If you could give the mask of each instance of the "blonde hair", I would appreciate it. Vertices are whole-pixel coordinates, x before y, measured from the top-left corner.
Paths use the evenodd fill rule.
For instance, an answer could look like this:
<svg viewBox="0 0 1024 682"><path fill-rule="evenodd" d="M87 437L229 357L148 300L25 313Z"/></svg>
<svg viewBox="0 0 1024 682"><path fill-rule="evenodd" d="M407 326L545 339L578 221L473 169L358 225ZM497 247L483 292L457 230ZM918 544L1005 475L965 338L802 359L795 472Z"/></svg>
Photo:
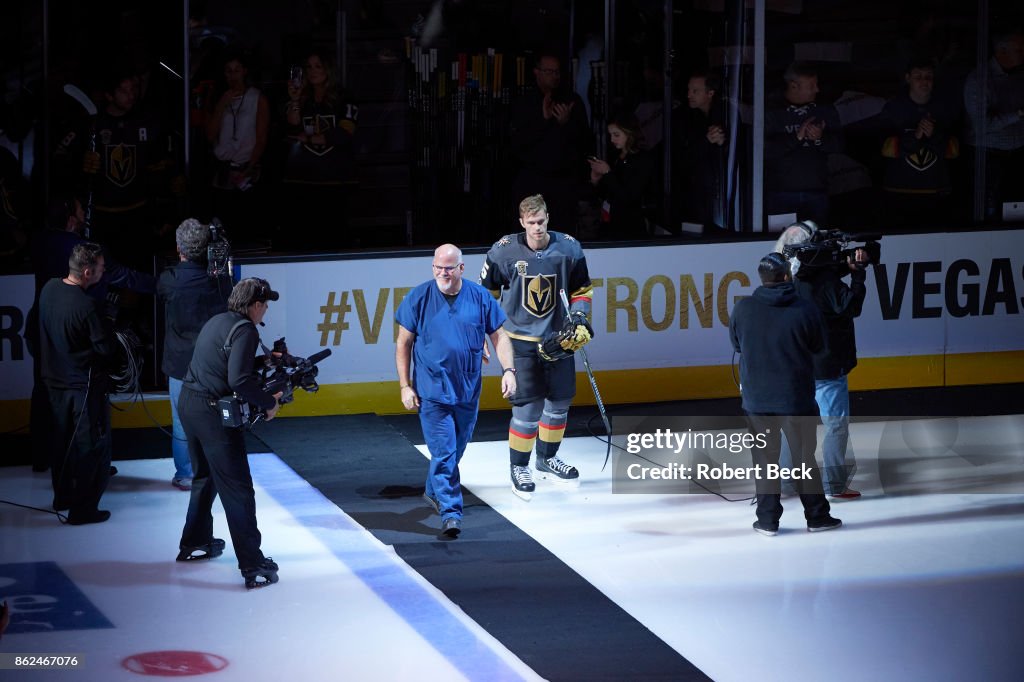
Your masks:
<svg viewBox="0 0 1024 682"><path fill-rule="evenodd" d="M519 203L519 212L521 218L529 215L535 214L541 211L547 212L547 206L542 194L537 194L526 197Z"/></svg>

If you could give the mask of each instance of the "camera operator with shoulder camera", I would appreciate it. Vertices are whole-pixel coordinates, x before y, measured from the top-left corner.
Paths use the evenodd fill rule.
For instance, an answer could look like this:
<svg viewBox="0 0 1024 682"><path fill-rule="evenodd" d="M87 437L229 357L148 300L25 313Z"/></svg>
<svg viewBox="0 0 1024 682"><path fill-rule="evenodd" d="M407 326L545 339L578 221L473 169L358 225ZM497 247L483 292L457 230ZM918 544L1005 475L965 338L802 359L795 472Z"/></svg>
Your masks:
<svg viewBox="0 0 1024 682"><path fill-rule="evenodd" d="M805 221L789 226L778 239L775 250L789 257L798 295L816 304L824 317L827 329L828 350L814 357L815 398L826 430L822 443L823 463L823 482L826 493L834 499L850 500L859 498L861 493L848 487L857 467L853 461L847 462L850 406L847 376L857 364L854 320L861 314L866 292L866 267L872 261L866 248L857 248L852 252L840 251L838 239L850 236L821 232L813 222ZM842 281L848 274L850 278L850 284Z"/></svg>
<svg viewBox="0 0 1024 682"><path fill-rule="evenodd" d="M213 537L212 503L220 493L239 568L248 588L260 587L277 582L278 565L260 551L261 536L257 526L254 492L242 428L224 426L218 403L220 399L231 395L264 411L268 422L279 410L278 396L264 390L255 370L259 336L255 325L262 323L270 302L280 298L265 279L246 278L236 284L228 300L228 311L212 317L200 331L182 389L178 409L187 440L194 477L188 511L180 543L179 561L211 559L222 554L225 542Z"/></svg>
<svg viewBox="0 0 1024 682"><path fill-rule="evenodd" d="M193 354L197 337L204 324L215 315L227 311L227 300L232 288L231 279L227 272L209 268L208 251L211 239L211 228L190 217L180 224L175 233L179 262L161 273L157 283L157 294L164 306L164 320L165 330L161 369L168 378L172 413L172 453L175 471L171 484L181 490L191 490L192 472L186 437L177 408L183 381Z"/></svg>

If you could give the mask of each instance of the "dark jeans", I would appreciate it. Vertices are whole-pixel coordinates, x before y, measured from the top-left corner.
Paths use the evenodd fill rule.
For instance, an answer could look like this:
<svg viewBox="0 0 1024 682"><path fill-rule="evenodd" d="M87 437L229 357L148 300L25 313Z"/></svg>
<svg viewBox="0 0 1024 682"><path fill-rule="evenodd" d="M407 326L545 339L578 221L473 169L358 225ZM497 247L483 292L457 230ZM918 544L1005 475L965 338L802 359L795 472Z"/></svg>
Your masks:
<svg viewBox="0 0 1024 682"><path fill-rule="evenodd" d="M184 386L178 405L179 415L187 438L193 473L193 482L187 515L179 548L198 547L210 543L213 537L212 504L219 493L221 498L239 568L243 570L258 566L265 558L260 549L261 537L257 524L253 485L242 430L222 427L219 410L205 397Z"/></svg>
<svg viewBox="0 0 1024 682"><path fill-rule="evenodd" d="M804 509L804 516L809 525L829 518L830 506L823 492L821 478L814 455L816 444L816 415L794 416L767 414L755 414L747 412L749 431L756 437L764 433L766 443L764 448L751 447L753 465L761 465L761 471L765 472L768 464L778 464L781 444L781 434L784 432L792 453L792 465L795 469L805 463L812 473L810 480L793 481ZM756 516L762 524L772 527L777 527L783 511L781 500L781 483L779 479L766 480L763 473L757 482L756 497L757 505Z"/></svg>

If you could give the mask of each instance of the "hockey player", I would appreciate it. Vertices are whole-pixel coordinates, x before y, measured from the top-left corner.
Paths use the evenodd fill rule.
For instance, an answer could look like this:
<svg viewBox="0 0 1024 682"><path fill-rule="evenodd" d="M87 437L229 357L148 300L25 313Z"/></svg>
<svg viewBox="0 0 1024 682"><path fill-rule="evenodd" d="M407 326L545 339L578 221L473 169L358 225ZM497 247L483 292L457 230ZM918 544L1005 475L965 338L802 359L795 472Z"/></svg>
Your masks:
<svg viewBox="0 0 1024 682"><path fill-rule="evenodd" d="M172 165L166 151L167 143L158 121L141 115L136 111L139 83L135 76L116 70L105 80L104 94L105 104L96 117L96 150L84 153L83 170L92 176L90 182L94 199L93 238L107 245L121 262L141 270L149 270L152 266L152 255L156 246L155 229L161 207L155 205L168 203L171 184L169 176Z"/></svg>
<svg viewBox="0 0 1024 682"><path fill-rule="evenodd" d="M526 197L519 205L519 214L524 233L503 236L488 252L481 274L481 284L500 300L508 319L504 328L512 340L518 387L512 399L513 414L509 429L510 471L514 494L529 501L535 487L529 463L536 442L538 472L557 481L578 482L578 470L557 457L567 420L568 409L575 394L575 363L573 353L591 340L593 331L589 323L592 299L592 287L584 254L580 245L573 237L559 232L549 232L547 206L540 194ZM569 293L571 311L565 311L558 294L561 289Z"/></svg>

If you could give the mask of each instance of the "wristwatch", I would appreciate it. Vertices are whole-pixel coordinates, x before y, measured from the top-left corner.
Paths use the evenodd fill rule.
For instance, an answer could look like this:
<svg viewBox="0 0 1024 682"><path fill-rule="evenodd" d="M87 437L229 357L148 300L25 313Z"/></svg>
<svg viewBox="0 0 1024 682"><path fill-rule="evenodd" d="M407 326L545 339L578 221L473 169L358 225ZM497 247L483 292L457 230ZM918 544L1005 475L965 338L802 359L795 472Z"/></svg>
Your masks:
<svg viewBox="0 0 1024 682"><path fill-rule="evenodd" d="M503 370L503 374L506 373L510 372L514 375L517 374L517 370L513 367L508 367Z"/></svg>

